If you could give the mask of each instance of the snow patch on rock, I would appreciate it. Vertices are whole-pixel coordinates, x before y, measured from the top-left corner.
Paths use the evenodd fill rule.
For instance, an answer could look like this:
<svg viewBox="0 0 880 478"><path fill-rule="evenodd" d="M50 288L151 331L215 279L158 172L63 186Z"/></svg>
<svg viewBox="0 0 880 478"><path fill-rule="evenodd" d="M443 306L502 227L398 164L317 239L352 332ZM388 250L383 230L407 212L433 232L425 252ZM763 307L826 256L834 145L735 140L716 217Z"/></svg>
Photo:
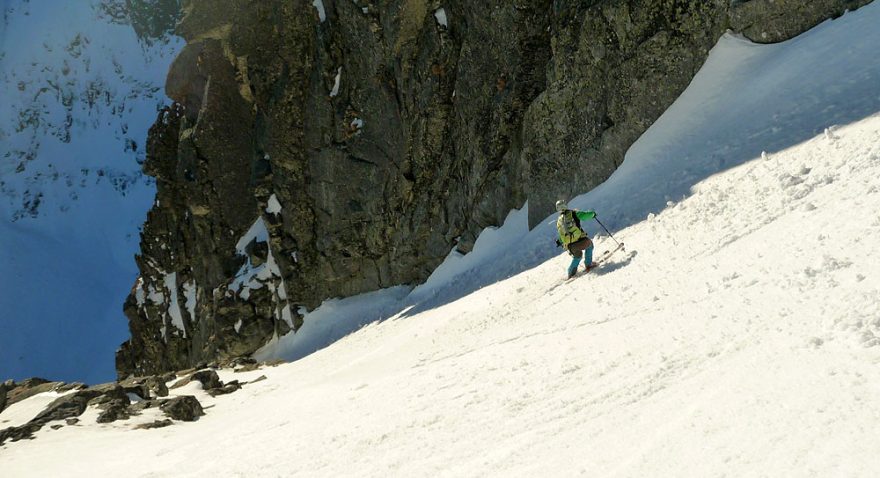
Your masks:
<svg viewBox="0 0 880 478"><path fill-rule="evenodd" d="M445 28L448 28L448 22L447 15L445 9L441 7L435 10L434 14L437 24Z"/></svg>
<svg viewBox="0 0 880 478"><path fill-rule="evenodd" d="M277 215L282 211L282 207L275 194L273 193L269 199L267 205L266 212L270 214Z"/></svg>

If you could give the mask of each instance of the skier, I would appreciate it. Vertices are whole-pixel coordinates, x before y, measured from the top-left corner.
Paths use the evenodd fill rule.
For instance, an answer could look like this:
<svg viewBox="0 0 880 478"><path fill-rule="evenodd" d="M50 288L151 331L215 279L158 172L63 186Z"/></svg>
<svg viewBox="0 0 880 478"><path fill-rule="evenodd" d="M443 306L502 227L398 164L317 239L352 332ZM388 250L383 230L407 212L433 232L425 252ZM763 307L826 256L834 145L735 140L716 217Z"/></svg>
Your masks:
<svg viewBox="0 0 880 478"><path fill-rule="evenodd" d="M565 200L558 200L556 204L556 210L560 213L557 223L558 238L557 245L564 247L572 257L572 261L567 270L569 279L573 277L582 258L586 253L585 266L587 272L597 265L592 261L593 255L593 244L587 234L581 227L580 221L592 219L596 217L595 211L582 211L574 209L570 209Z"/></svg>

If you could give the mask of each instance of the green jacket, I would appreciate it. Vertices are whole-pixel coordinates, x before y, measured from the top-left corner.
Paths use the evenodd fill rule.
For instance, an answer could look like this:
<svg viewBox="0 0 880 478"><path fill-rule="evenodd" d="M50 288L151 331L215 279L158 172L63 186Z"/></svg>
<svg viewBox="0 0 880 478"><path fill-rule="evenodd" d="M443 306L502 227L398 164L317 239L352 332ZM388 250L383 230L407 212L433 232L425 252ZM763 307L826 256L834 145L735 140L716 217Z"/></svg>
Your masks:
<svg viewBox="0 0 880 478"><path fill-rule="evenodd" d="M561 243L566 249L571 244L580 240L588 236L581 227L580 221L592 219L596 217L595 211L565 210L560 215L557 221L557 229Z"/></svg>

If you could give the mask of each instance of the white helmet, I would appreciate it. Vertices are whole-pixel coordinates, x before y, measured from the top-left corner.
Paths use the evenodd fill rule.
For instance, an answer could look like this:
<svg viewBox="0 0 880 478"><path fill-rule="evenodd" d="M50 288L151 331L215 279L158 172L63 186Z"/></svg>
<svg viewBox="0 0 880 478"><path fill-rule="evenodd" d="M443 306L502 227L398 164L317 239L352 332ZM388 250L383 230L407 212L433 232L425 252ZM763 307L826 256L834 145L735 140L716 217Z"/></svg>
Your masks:
<svg viewBox="0 0 880 478"><path fill-rule="evenodd" d="M558 212L562 212L569 209L569 208L565 200L558 200L556 203L556 209Z"/></svg>

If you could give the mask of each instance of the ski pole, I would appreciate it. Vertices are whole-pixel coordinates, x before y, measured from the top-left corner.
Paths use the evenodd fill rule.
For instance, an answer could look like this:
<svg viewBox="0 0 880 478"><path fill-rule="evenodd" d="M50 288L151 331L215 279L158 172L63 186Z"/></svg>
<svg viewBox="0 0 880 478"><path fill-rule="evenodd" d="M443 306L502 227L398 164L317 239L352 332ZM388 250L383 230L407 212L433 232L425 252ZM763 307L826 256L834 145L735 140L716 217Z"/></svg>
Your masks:
<svg viewBox="0 0 880 478"><path fill-rule="evenodd" d="M597 223L601 224L600 225L614 242L618 244L619 247L622 247L622 244L616 240L604 224L596 217L594 217Z"/></svg>

